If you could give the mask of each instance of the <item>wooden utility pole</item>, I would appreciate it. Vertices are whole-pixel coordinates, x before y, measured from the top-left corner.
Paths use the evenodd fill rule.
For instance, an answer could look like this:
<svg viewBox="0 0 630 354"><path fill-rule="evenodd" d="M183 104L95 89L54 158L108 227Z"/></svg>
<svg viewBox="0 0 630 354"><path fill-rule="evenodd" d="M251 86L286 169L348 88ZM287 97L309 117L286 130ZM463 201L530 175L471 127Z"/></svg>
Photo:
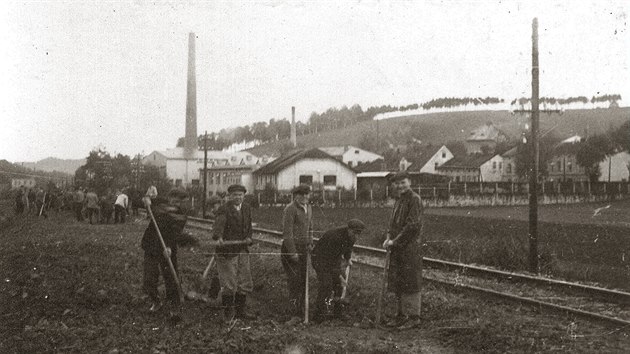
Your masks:
<svg viewBox="0 0 630 354"><path fill-rule="evenodd" d="M529 142L531 145L531 151L529 173L529 231L528 235L529 239L529 268L532 273L539 273L538 254L538 196L539 156L539 119L541 110L539 108L539 71L538 48L538 19L534 18L532 24L532 85L531 110L515 110L514 113L526 114L531 114L531 129ZM548 114L554 113L563 114L562 110L545 110L541 111Z"/></svg>
<svg viewBox="0 0 630 354"><path fill-rule="evenodd" d="M531 169L529 185L529 261L530 272L537 274L539 272L538 255L538 234L537 230L538 222L538 201L537 196L538 188L539 158L539 145L538 141L539 127L539 71L538 48L538 20L534 17L532 25L532 84L531 111L531 135L530 139L532 144Z"/></svg>
<svg viewBox="0 0 630 354"><path fill-rule="evenodd" d="M204 140L204 159L203 180L203 188L202 209L202 218L205 218L206 212L207 190L207 131L205 131Z"/></svg>

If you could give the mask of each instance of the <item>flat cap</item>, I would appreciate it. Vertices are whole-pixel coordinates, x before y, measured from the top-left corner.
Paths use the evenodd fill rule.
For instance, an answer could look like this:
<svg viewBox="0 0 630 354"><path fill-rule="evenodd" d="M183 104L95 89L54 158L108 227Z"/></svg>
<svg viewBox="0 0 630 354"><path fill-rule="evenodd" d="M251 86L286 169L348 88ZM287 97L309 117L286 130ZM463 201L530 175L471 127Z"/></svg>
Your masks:
<svg viewBox="0 0 630 354"><path fill-rule="evenodd" d="M246 193L246 189L244 186L237 184L232 184L234 185L230 185L227 190L229 194L230 193L237 192L241 192Z"/></svg>
<svg viewBox="0 0 630 354"><path fill-rule="evenodd" d="M401 171L396 173L390 178L391 182L395 182L404 179L408 179L410 178L409 174L405 171Z"/></svg>
<svg viewBox="0 0 630 354"><path fill-rule="evenodd" d="M175 189L171 189L168 193L168 197L174 198L183 199L187 198L189 196L187 192L184 190L177 188L173 188Z"/></svg>
<svg viewBox="0 0 630 354"><path fill-rule="evenodd" d="M357 219L352 219L347 222L347 225L349 229L358 230L363 230L367 227L366 226L361 220Z"/></svg>
<svg viewBox="0 0 630 354"><path fill-rule="evenodd" d="M303 194L301 195L307 194L311 192L311 189L309 185L304 184L300 184L292 189L292 194Z"/></svg>

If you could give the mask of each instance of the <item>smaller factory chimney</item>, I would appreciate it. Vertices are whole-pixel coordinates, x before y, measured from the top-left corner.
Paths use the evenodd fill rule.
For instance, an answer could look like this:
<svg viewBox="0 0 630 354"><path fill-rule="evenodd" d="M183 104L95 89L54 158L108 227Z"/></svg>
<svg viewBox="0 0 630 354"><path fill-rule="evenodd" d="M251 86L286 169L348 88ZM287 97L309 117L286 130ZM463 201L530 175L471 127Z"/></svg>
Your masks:
<svg viewBox="0 0 630 354"><path fill-rule="evenodd" d="M297 147L296 127L295 116L295 107L293 106L291 107L292 111L291 129L290 132L290 139L291 143L294 148Z"/></svg>

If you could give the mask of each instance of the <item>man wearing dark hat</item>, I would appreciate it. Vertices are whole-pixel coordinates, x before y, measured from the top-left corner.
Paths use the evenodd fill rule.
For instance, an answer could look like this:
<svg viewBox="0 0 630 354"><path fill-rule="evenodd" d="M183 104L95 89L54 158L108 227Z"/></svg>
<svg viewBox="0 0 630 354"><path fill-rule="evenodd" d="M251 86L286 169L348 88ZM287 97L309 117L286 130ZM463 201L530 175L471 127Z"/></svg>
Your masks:
<svg viewBox="0 0 630 354"><path fill-rule="evenodd" d="M234 316L243 319L256 319L253 315L247 313L245 309L247 295L253 291L253 283L250 268L248 245L252 244L252 233L251 210L248 204L243 202L246 189L241 185L232 185L228 187L229 198L228 202L219 208L216 213L216 219L213 229L213 239L218 240L220 244L225 241L243 241L243 244L234 245L216 246L216 254L217 268L222 289L222 303L224 307L224 320L229 320Z"/></svg>
<svg viewBox="0 0 630 354"><path fill-rule="evenodd" d="M312 229L312 211L311 207L308 203L310 196L310 187L307 185L299 185L292 190L293 200L284 210L283 217L283 241L281 251L281 260L283 268L287 277L289 296L290 309L292 316L288 323L297 324L304 313L304 301L306 282L307 253L312 245L312 237L310 233Z"/></svg>
<svg viewBox="0 0 630 354"><path fill-rule="evenodd" d="M417 271L421 257L421 250L419 243L421 237L423 209L420 196L412 191L409 177L407 173L403 171L393 176L392 180L398 195L390 221L386 239L383 246L391 251L388 279L388 290L395 293L397 301L397 313L395 318L388 322L388 325L404 329L411 328L419 325L421 304L420 286Z"/></svg>
<svg viewBox="0 0 630 354"><path fill-rule="evenodd" d="M351 256L352 252L352 248L357 238L365 228L365 224L361 221L357 219L348 220L347 226L341 227L326 231L315 245L312 253L313 267L316 271L318 282L318 293L315 308L314 320L323 320L327 314L329 304L333 304L333 315L337 318L341 317L342 306L340 297L342 293L341 281L340 277L344 272L341 270L352 265Z"/></svg>
<svg viewBox="0 0 630 354"><path fill-rule="evenodd" d="M170 314L173 319L179 319L181 311L181 305L176 283L169 269L168 263L164 256L164 251L154 224L151 222L145 231L140 245L144 251L144 276L143 287L152 302L150 312L155 312L162 308L158 290L159 277L160 273L164 279L166 290L166 299L169 306ZM143 202L151 209L166 247L166 253L170 258L176 272L178 267L177 258L177 239L181 234L187 221L187 217L181 206L189 196L185 191L174 189L168 193L167 198L159 197L152 199L148 197L143 198Z"/></svg>

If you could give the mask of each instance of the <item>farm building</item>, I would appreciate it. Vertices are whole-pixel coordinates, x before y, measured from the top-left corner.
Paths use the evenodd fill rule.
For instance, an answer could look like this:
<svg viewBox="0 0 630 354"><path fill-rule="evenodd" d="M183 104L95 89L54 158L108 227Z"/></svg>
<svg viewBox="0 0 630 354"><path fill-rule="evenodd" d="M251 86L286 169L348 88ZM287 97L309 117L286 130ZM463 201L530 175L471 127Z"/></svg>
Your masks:
<svg viewBox="0 0 630 354"><path fill-rule="evenodd" d="M267 186L272 186L277 190L289 190L300 184L307 184L315 186L321 186L325 189L336 189L341 188L350 189L354 189L356 185L357 173L353 168L345 164L334 157L314 147L314 149L305 150L298 150L288 154L273 161L253 172L255 180L256 190L263 190Z"/></svg>
<svg viewBox="0 0 630 354"><path fill-rule="evenodd" d="M230 164L228 161L224 162L208 164L207 173L207 189L208 195L215 195L219 193L226 192L228 187L233 184L238 184L243 185L249 193L254 190L254 181L253 172L261 166L259 163L253 164L247 164L240 162L236 164ZM199 171L200 180L203 185L203 167Z"/></svg>
<svg viewBox="0 0 630 354"><path fill-rule="evenodd" d="M321 147L318 149L338 159L352 167L355 167L361 164L371 162L379 159L383 159L383 156L377 154L363 149L348 145L343 146Z"/></svg>

